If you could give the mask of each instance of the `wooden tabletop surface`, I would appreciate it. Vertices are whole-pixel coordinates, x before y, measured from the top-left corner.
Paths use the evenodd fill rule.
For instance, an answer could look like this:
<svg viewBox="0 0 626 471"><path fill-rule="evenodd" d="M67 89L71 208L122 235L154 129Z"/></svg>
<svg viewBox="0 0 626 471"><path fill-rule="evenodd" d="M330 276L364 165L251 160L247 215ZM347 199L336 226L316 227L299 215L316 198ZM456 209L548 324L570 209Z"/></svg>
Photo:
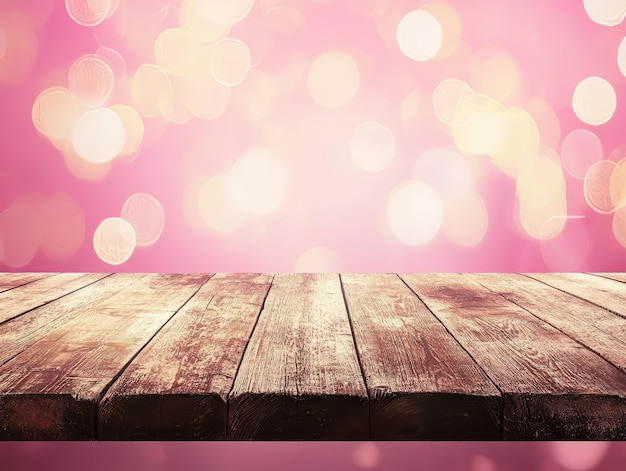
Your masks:
<svg viewBox="0 0 626 471"><path fill-rule="evenodd" d="M626 274L454 274L274 274L0 273L0 440L445 440L626 439Z"/></svg>

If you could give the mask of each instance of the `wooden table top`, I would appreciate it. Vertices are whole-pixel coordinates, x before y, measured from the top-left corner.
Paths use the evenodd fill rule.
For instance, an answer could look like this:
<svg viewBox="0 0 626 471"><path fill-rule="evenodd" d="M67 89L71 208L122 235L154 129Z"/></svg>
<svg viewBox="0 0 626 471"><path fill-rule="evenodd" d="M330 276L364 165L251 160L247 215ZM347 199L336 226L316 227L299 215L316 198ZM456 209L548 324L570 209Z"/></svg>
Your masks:
<svg viewBox="0 0 626 471"><path fill-rule="evenodd" d="M105 440L441 440L626 439L626 274L452 274L274 274L0 273L0 439Z"/></svg>

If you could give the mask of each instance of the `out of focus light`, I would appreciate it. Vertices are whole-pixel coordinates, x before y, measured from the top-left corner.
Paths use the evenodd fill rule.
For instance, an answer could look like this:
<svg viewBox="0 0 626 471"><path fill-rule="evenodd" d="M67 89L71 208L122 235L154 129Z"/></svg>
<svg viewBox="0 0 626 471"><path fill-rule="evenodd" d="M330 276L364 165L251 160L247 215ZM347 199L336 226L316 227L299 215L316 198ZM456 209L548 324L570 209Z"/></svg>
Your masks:
<svg viewBox="0 0 626 471"><path fill-rule="evenodd" d="M194 0L184 0L179 13L179 22L181 26L191 32L195 40L211 43L214 43L227 36L230 30L231 24L218 24L212 22L200 13L198 1Z"/></svg>
<svg viewBox="0 0 626 471"><path fill-rule="evenodd" d="M529 202L522 200L519 201L519 221L525 233L530 237L537 240L548 240L558 236L564 229L567 219L567 203L565 193L563 193L542 204L535 204L533 201Z"/></svg>
<svg viewBox="0 0 626 471"><path fill-rule="evenodd" d="M226 178L222 175L216 175L203 182L198 192L198 208L202 219L208 228L219 233L229 233L241 227L246 220L246 215L235 203L228 193L226 186Z"/></svg>
<svg viewBox="0 0 626 471"><path fill-rule="evenodd" d="M476 111L473 116L466 124L454 126L452 129L452 135L456 145L461 151L473 154L483 154L490 155L497 150L501 144L506 132L506 123L504 117L504 107L497 101L485 95L478 95L474 95L476 102ZM467 112L463 111L461 115L465 116Z"/></svg>
<svg viewBox="0 0 626 471"><path fill-rule="evenodd" d="M337 273L341 272L343 265L340 256L333 250L326 247L313 247L304 251L297 259L293 268L293 272L308 273Z"/></svg>
<svg viewBox="0 0 626 471"><path fill-rule="evenodd" d="M195 78L187 79L182 90L182 99L190 113L199 118L208 120L217 118L222 115L229 105L231 94L231 88L218 82L210 75L204 78Z"/></svg>
<svg viewBox="0 0 626 471"><path fill-rule="evenodd" d="M626 204L626 158L618 161L612 172L609 184L610 188L611 201L613 206L618 207Z"/></svg>
<svg viewBox="0 0 626 471"><path fill-rule="evenodd" d="M474 56L471 69L474 85L474 89L479 93L488 95L497 100L503 102L516 97L521 89L522 81L522 74L519 66L510 54L498 48L489 46L481 50Z"/></svg>
<svg viewBox="0 0 626 471"><path fill-rule="evenodd" d="M626 248L626 204L618 208L613 215L612 228L614 236L620 245Z"/></svg>
<svg viewBox="0 0 626 471"><path fill-rule="evenodd" d="M497 128L501 130L501 137L490 153L493 163L501 170L510 176L515 177L517 174L521 165L527 160L535 156L539 148L540 138L540 133L537 124L531 114L520 108L508 108L502 113L500 123Z"/></svg>
<svg viewBox="0 0 626 471"><path fill-rule="evenodd" d="M119 115L113 110L106 108L96 108L85 113L77 120L72 133L72 143L76 154L85 160L92 163L99 164L109 162L119 155L124 147L126 139L126 133L124 125Z"/></svg>
<svg viewBox="0 0 626 471"><path fill-rule="evenodd" d="M442 44L443 33L441 25L434 15L424 10L415 10L406 14L399 23L397 30L397 39L398 45L403 54L416 61L425 61L434 57L438 52Z"/></svg>
<svg viewBox="0 0 626 471"><path fill-rule="evenodd" d="M247 212L258 215L268 214L276 210L280 205L284 197L288 181L288 172L285 166L273 153L269 148L257 147L246 151L234 164L227 177L227 190L239 208Z"/></svg>
<svg viewBox="0 0 626 471"><path fill-rule="evenodd" d="M472 459L470 471L497 471L496 465L492 459L484 455L480 454L475 454Z"/></svg>
<svg viewBox="0 0 626 471"><path fill-rule="evenodd" d="M111 95L114 87L114 74L109 64L99 56L95 55L84 55L74 62L70 68L69 75L69 87L72 92L85 106L92 107L96 107L104 105Z"/></svg>
<svg viewBox="0 0 626 471"><path fill-rule="evenodd" d="M213 76L217 82L227 86L234 86L240 84L246 76L251 66L251 57L250 52L246 44L237 39L228 38L220 41L215 45L211 52L210 59L210 69Z"/></svg>
<svg viewBox="0 0 626 471"><path fill-rule="evenodd" d="M196 7L201 14L212 23L230 25L238 22L245 18L251 10L256 0L195 0Z"/></svg>
<svg viewBox="0 0 626 471"><path fill-rule="evenodd" d="M394 235L403 243L410 246L418 246L426 244L433 240L442 226L444 215L444 207L441 199L433 187L418 180L413 180L402 183L394 189L387 203L386 214L387 220Z"/></svg>
<svg viewBox="0 0 626 471"><path fill-rule="evenodd" d="M167 72L173 75L185 75L190 73L195 64L196 58L198 56L196 44L191 32L186 29L178 28L166 29L160 33L155 43L155 55L156 63Z"/></svg>
<svg viewBox="0 0 626 471"><path fill-rule="evenodd" d="M65 2L66 10L70 18L78 24L84 26L94 26L100 23L106 19L110 13L113 2L112 0L66 0Z"/></svg>
<svg viewBox="0 0 626 471"><path fill-rule="evenodd" d="M443 224L443 232L450 241L457 245L464 247L470 247L475 246L483 240L488 228L488 213L483 200L478 193L471 191L463 197L445 202L445 214Z"/></svg>
<svg viewBox="0 0 626 471"><path fill-rule="evenodd" d="M421 5L420 9L433 15L437 20L441 26L442 30L442 39L440 48L434 57L436 59L443 59L447 58L457 49L462 35L463 27L460 17L454 8L450 5L446 3L436 2L426 3Z"/></svg>
<svg viewBox="0 0 626 471"><path fill-rule="evenodd" d="M569 133L563 141L561 149L561 156L564 168L569 174L578 179L584 179L589 168L595 163L602 159L602 145L600 140L597 135L590 131L585 129L576 129Z"/></svg>
<svg viewBox="0 0 626 471"><path fill-rule="evenodd" d="M374 468L378 466L380 459L380 452L378 447L376 443L370 442L364 442L357 445L353 452L353 458L356 465L362 468Z"/></svg>
<svg viewBox="0 0 626 471"><path fill-rule="evenodd" d="M446 79L437 86L433 94L433 104L435 112L438 117L444 124L452 126L459 126L467 123L475 116L477 109L477 102L472 89L467 83L457 79Z"/></svg>
<svg viewBox="0 0 626 471"><path fill-rule="evenodd" d="M561 134L561 127L559 118L553 109L543 101L535 100L529 103L526 107L533 117L540 131L540 142L547 147L556 148L560 142Z"/></svg>
<svg viewBox="0 0 626 471"><path fill-rule="evenodd" d="M68 260L79 250L84 240L85 234L85 217L82 209L74 199L65 193L58 193L43 204L41 211L41 235L40 248L51 260Z"/></svg>
<svg viewBox="0 0 626 471"><path fill-rule="evenodd" d="M241 85L237 91L237 105L244 115L248 116L253 122L259 122L266 118L278 100L280 90L273 76L257 68L255 71L247 76L245 82Z"/></svg>
<svg viewBox="0 0 626 471"><path fill-rule="evenodd" d="M138 112L145 116L151 117L160 116L162 104L170 101L172 96L172 85L170 79L163 69L156 65L148 64L143 64L138 68L133 76L131 83L131 93Z"/></svg>
<svg viewBox="0 0 626 471"><path fill-rule="evenodd" d="M94 233L93 240L93 247L98 257L104 262L111 265L119 265L127 261L133 253L136 245L135 232L132 225L127 221L121 218L113 217L104 220L99 224Z"/></svg>
<svg viewBox="0 0 626 471"><path fill-rule="evenodd" d="M124 204L121 213L121 218L129 222L133 226L137 246L149 246L153 244L158 240L162 233L164 228L164 211L160 202L150 194L144 193L136 193L128 198Z"/></svg>
<svg viewBox="0 0 626 471"><path fill-rule="evenodd" d="M554 442L550 443L551 453L555 461L566 470L571 471L586 471L594 469L602 460L606 454L610 446L610 442Z"/></svg>
<svg viewBox="0 0 626 471"><path fill-rule="evenodd" d="M616 167L616 163L609 160L602 160L592 165L588 170L585 176L583 189L585 198L589 206L595 211L601 214L608 214L612 212L616 209L611 194L611 180L613 172Z"/></svg>
<svg viewBox="0 0 626 471"><path fill-rule="evenodd" d="M67 148L63 153L64 161L67 168L73 176L81 180L96 181L104 179L109 173L111 166L111 161L101 164L96 164L85 160L76 154L70 141Z"/></svg>
<svg viewBox="0 0 626 471"><path fill-rule="evenodd" d="M620 43L618 50L618 63L619 69L624 76L626 76L626 38L625 36Z"/></svg>
<svg viewBox="0 0 626 471"><path fill-rule="evenodd" d="M35 128L42 134L50 139L59 140L65 140L70 138L75 124L80 116L80 102L68 89L55 86L44 90L37 97L33 105L32 112L32 118Z"/></svg>
<svg viewBox="0 0 626 471"><path fill-rule="evenodd" d="M561 197L565 191L565 182L561 167L558 163L547 157L539 156L534 156L526 161L522 166L517 177L517 196L522 204L537 206L541 206Z"/></svg>
<svg viewBox="0 0 626 471"><path fill-rule="evenodd" d="M414 89L405 97L400 106L400 118L402 122L405 126L409 126L414 119L419 115L420 110L422 106L422 96L419 90Z"/></svg>
<svg viewBox="0 0 626 471"><path fill-rule="evenodd" d="M616 94L612 86L607 80L595 76L591 76L582 80L575 88L572 100L572 105L575 113L580 120L585 123L591 125L600 125L609 121L615 112L617 101Z"/></svg>
<svg viewBox="0 0 626 471"><path fill-rule="evenodd" d="M614 26L620 24L626 15L626 0L584 0L584 7L587 14L591 20L599 24L607 26Z"/></svg>
<svg viewBox="0 0 626 471"><path fill-rule="evenodd" d="M359 70L355 61L350 55L339 52L326 52L317 57L312 64L309 70L307 83L309 92L311 96L317 103L323 107L333 109L339 108L350 102L355 96L359 90L360 80Z"/></svg>
<svg viewBox="0 0 626 471"><path fill-rule="evenodd" d="M114 89L125 81L126 77L126 63L124 57L118 51L111 48L101 46L96 50L96 55L107 63L113 73Z"/></svg>
<svg viewBox="0 0 626 471"><path fill-rule="evenodd" d="M111 106L110 109L116 113L120 118L123 124L125 131L125 143L119 155L129 155L134 153L138 149L142 142L144 134L144 126L143 121L137 111L127 105L117 104Z"/></svg>
<svg viewBox="0 0 626 471"><path fill-rule="evenodd" d="M367 171L374 172L383 170L389 166L394 157L395 151L395 142L394 137L389 128L379 123L371 121L365 121L356 126L352 133L349 145L351 154L354 161L363 169Z"/></svg>
<svg viewBox="0 0 626 471"><path fill-rule="evenodd" d="M21 268L27 265L35 255L39 247L41 234L42 234L40 222L40 207L37 201L21 200L16 202L0 213L0 262L12 268Z"/></svg>
<svg viewBox="0 0 626 471"><path fill-rule="evenodd" d="M426 151L417 158L413 168L412 177L417 180L422 181L433 187L438 193L444 201L453 200L465 197L472 190L473 182L472 171L465 157L459 153L452 149L440 148L434 148Z"/></svg>
<svg viewBox="0 0 626 471"><path fill-rule="evenodd" d="M575 272L584 271L588 261L590 242L588 232L584 223L584 218L580 216L569 216L565 219L567 221L563 231L556 237L550 240L544 240L540 241L540 245L542 257L547 267L553 271L560 271Z"/></svg>

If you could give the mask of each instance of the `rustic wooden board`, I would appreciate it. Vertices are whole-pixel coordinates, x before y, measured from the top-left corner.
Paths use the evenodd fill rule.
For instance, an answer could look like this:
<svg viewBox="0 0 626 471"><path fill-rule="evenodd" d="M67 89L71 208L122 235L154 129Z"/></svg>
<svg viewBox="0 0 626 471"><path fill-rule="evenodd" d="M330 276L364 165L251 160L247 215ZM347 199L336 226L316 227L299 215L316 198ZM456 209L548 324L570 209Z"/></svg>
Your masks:
<svg viewBox="0 0 626 471"><path fill-rule="evenodd" d="M360 370L338 275L324 274L277 274L245 353L229 397L228 420L228 439L346 439L365 439L369 438L367 393Z"/></svg>
<svg viewBox="0 0 626 471"><path fill-rule="evenodd" d="M0 368L0 439L95 439L97 405L107 388L138 352L197 290L208 279L210 275L164 274L144 275L140 280L112 296L75 312L69 321L59 325Z"/></svg>
<svg viewBox="0 0 626 471"><path fill-rule="evenodd" d="M503 439L626 439L626 375L611 364L546 323L514 304L463 275L447 273L443 274L409 274L402 277L478 363L502 392L504 401L503 416Z"/></svg>
<svg viewBox="0 0 626 471"><path fill-rule="evenodd" d="M594 273L593 275L618 281L625 283L626 283L626 273Z"/></svg>
<svg viewBox="0 0 626 471"><path fill-rule="evenodd" d="M4 272L0 274L0 292L6 291L41 279L56 275L53 273L8 273Z"/></svg>
<svg viewBox="0 0 626 471"><path fill-rule="evenodd" d="M626 284L615 280L584 273L569 273L565 274L551 273L535 273L526 275L556 288L574 295L589 301L597 305L610 310L622 316L626 317Z"/></svg>
<svg viewBox="0 0 626 471"><path fill-rule="evenodd" d="M356 343L370 397L371 438L376 440L397 439L495 439L500 437L501 396L497 388L438 320L403 282L395 274L345 274L341 278Z"/></svg>
<svg viewBox="0 0 626 471"><path fill-rule="evenodd" d="M68 294L107 276L106 274L96 273L64 273L53 276L46 277L0 293L0 324L31 310Z"/></svg>
<svg viewBox="0 0 626 471"><path fill-rule="evenodd" d="M498 293L587 347L626 372L626 320L603 308L530 278L517 274L491 273L493 274L468 274L469 277L489 289Z"/></svg>
<svg viewBox="0 0 626 471"><path fill-rule="evenodd" d="M142 351L109 389L100 404L98 419L98 439L164 440L181 439L191 440L208 439L224 440L226 436L227 400L238 367L273 278L270 274L218 274L211 278Z"/></svg>

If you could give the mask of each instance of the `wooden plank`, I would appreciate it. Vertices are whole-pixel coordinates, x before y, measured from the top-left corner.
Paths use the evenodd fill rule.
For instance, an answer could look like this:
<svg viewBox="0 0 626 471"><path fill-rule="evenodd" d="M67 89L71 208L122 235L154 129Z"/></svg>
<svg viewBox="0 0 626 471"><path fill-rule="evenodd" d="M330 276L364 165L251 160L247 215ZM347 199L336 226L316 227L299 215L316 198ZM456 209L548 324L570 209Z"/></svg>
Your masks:
<svg viewBox="0 0 626 471"><path fill-rule="evenodd" d="M38 340L72 319L74 313L94 308L99 303L111 297L141 279L145 275L120 273L112 275L61 298L35 309L0 326L0 366L25 350Z"/></svg>
<svg viewBox="0 0 626 471"><path fill-rule="evenodd" d="M41 279L55 275L55 273L8 273L0 273L0 292L12 289L16 287L24 285Z"/></svg>
<svg viewBox="0 0 626 471"><path fill-rule="evenodd" d="M444 274L409 274L402 277L478 363L503 393L503 439L626 439L626 375L608 362L518 306L463 275L448 273Z"/></svg>
<svg viewBox="0 0 626 471"><path fill-rule="evenodd" d="M599 306L606 308L619 315L626 317L626 285L618 281L583 273L534 273L525 275L556 288L589 301Z"/></svg>
<svg viewBox="0 0 626 471"><path fill-rule="evenodd" d="M626 283L626 273L593 273L593 275L618 281L624 283Z"/></svg>
<svg viewBox="0 0 626 471"><path fill-rule="evenodd" d="M501 398L499 391L474 361L447 331L441 323L396 275L350 274L341 277L359 355L370 396L371 438L376 440L437 439L455 440L464 439L500 439Z"/></svg>
<svg viewBox="0 0 626 471"><path fill-rule="evenodd" d="M0 293L0 324L18 316L22 314L68 294L107 276L107 274L97 273L65 273L45 278Z"/></svg>
<svg viewBox="0 0 626 471"><path fill-rule="evenodd" d="M313 440L340 439L367 439L369 435L367 391L363 382L338 275L326 274L277 274L245 353L229 397L228 420L228 439L309 439Z"/></svg>
<svg viewBox="0 0 626 471"><path fill-rule="evenodd" d="M95 439L97 404L108 387L133 357L197 290L210 276L195 274L189 275L153 274L143 276L140 280L112 296L76 312L68 322L59 325L0 368L0 439Z"/></svg>
<svg viewBox="0 0 626 471"><path fill-rule="evenodd" d="M238 367L273 278L270 274L219 274L212 277L142 351L107 392L100 404L98 418L98 439L130 439L134 440L157 439L163 440L184 439L188 440L211 439L225 440L226 436L227 400Z"/></svg>
<svg viewBox="0 0 626 471"><path fill-rule="evenodd" d="M469 277L489 289L503 296L587 347L626 373L626 320L603 308L535 280L519 274L486 273L484 274L468 274Z"/></svg>

